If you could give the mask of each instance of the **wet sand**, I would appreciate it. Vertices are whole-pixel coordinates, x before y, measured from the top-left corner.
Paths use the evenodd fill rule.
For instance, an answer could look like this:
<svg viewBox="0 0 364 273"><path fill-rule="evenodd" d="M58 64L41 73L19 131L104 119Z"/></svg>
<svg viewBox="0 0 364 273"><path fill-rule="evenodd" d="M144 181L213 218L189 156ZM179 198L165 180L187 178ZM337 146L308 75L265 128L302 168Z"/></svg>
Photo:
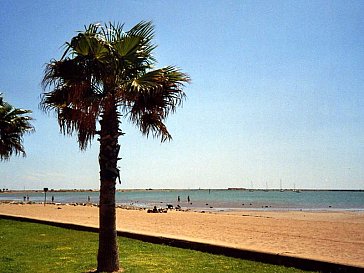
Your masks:
<svg viewBox="0 0 364 273"><path fill-rule="evenodd" d="M305 211L250 211L207 213L175 211L168 211L168 213L148 213L144 210L135 210L117 209L117 230L175 238L264 252L293 256L364 267L364 212L353 212L333 211L327 212ZM91 206L54 205L28 204L10 204L0 203L0 214L20 216L57 222L70 223L98 227L98 208Z"/></svg>

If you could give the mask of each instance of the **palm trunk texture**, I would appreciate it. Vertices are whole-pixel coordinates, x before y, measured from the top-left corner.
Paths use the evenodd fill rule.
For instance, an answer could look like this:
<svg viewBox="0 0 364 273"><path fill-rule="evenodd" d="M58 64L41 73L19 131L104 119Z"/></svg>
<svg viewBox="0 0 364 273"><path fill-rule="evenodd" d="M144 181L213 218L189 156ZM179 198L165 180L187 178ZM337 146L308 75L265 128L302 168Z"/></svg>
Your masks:
<svg viewBox="0 0 364 273"><path fill-rule="evenodd" d="M115 104L110 107L105 107L105 109L100 122L101 127L100 134L100 151L99 155L100 175L100 189L99 212L99 246L97 260L98 264L97 268L98 272L115 272L119 270L119 257L117 241L116 222L115 193L115 185L118 174L117 164L118 154L120 147L118 143L119 130L118 127L119 124L117 110Z"/></svg>

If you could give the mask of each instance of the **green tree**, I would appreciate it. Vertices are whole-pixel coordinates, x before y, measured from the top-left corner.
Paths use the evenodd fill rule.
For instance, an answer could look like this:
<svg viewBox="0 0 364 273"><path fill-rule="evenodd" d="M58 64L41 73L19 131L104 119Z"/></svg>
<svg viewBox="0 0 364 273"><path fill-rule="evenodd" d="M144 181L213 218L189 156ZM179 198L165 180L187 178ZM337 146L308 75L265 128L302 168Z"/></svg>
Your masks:
<svg viewBox="0 0 364 273"><path fill-rule="evenodd" d="M1 92L0 95L0 160L3 161L9 160L13 154L26 156L25 150L23 144L23 138L24 134L29 133L34 131L34 127L32 126L30 122L32 118L25 114L29 114L32 112L29 110L19 109L14 107L8 103L4 101Z"/></svg>
<svg viewBox="0 0 364 273"><path fill-rule="evenodd" d="M46 66L42 84L44 91L42 95L41 106L45 111L56 111L61 132L70 135L76 131L80 149L85 150L96 134L100 143L99 159L100 171L99 228L98 271L113 272L119 269L116 226L115 195L115 185L120 173L117 165L119 150L118 137L123 134L120 128L120 120L122 116L138 126L143 134L147 136L152 135L160 138L162 142L172 139L164 123L168 115L176 110L176 106L180 106L185 96L183 90L184 84L190 81L189 77L174 66L170 66L158 69L153 68L156 62L152 54L156 47L152 42L154 34L154 28L151 22L142 21L127 31L123 31L123 25L110 23L105 25L91 24L76 36L72 38L70 43L65 43L65 51L60 60L51 60Z"/></svg>

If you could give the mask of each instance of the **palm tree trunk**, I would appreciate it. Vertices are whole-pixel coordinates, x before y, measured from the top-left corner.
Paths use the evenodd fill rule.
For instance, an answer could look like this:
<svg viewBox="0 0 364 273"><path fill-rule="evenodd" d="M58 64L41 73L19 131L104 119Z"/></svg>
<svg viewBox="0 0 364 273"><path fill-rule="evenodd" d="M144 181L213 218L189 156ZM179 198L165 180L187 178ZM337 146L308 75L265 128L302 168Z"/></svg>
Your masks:
<svg viewBox="0 0 364 273"><path fill-rule="evenodd" d="M118 129L118 113L113 99L110 103L111 106L106 106L100 122L101 127L100 132L100 151L99 155L100 175L100 189L99 212L99 246L97 259L98 265L97 272L114 272L119 270L119 258L117 241L116 222L115 193L115 185L118 174L117 164L119 148L118 141L119 132Z"/></svg>

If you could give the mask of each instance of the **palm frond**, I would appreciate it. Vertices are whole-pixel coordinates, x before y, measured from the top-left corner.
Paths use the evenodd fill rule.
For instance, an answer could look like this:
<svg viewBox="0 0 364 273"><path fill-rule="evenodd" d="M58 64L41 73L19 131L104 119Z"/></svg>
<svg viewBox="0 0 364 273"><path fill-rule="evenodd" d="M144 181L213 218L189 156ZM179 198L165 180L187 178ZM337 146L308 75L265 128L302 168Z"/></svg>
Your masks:
<svg viewBox="0 0 364 273"><path fill-rule="evenodd" d="M169 114L175 111L176 107L181 105L185 96L183 90L184 84L191 82L189 76L175 67L171 66L155 70L150 70L156 61L152 53L156 47L152 41L154 37L154 25L150 22L142 21L127 31L123 31L124 24L109 23L104 25L96 24L91 24L65 44L65 52L60 60L53 60L46 65L42 85L44 91L51 90L42 94L41 108L46 111L53 111L57 112L61 132L65 134L71 134L77 131L80 148L84 149L96 133L96 123L103 118L103 113L109 109L110 102L122 107L123 114L127 115L132 122L138 125L144 135L160 136L163 141L171 138L163 122Z"/></svg>
<svg viewBox="0 0 364 273"><path fill-rule="evenodd" d="M9 160L13 154L26 156L25 150L23 144L23 138L24 134L30 133L35 131L34 127L29 123L34 119L27 115L32 112L29 110L15 108L6 102L1 98L0 101L0 160Z"/></svg>
<svg viewBox="0 0 364 273"><path fill-rule="evenodd" d="M181 105L185 96L185 94L182 89L185 83L190 81L189 77L184 73L180 72L177 68L170 66L160 69L154 70L144 74L125 85L117 92L117 96L120 97L122 103L124 112L129 116L130 121L137 125L141 130L142 133L148 136L150 130L154 136L161 136L161 140L164 141L171 138L163 122L169 114L175 111L176 107ZM161 130L158 134L157 130Z"/></svg>
<svg viewBox="0 0 364 273"><path fill-rule="evenodd" d="M140 129L142 133L148 137L152 133L153 137L160 138L162 143L168 140L172 140L172 137L168 131L159 114L155 112L147 112L149 113L144 113L136 120L136 124Z"/></svg>
<svg viewBox="0 0 364 273"><path fill-rule="evenodd" d="M152 65L157 61L152 54L153 50L157 47L152 42L154 35L154 25L150 22L142 21L136 25L126 33L126 36L129 37L139 38L140 39L136 53L131 60L137 64L144 64L144 69L150 69Z"/></svg>
<svg viewBox="0 0 364 273"><path fill-rule="evenodd" d="M143 37L144 40L150 42L154 37L154 26L151 21L141 21L132 28L127 32L129 36L136 36Z"/></svg>
<svg viewBox="0 0 364 273"><path fill-rule="evenodd" d="M43 92L41 99L40 108L45 111L56 111L60 127L61 133L71 135L76 131L78 134L78 140L81 150L85 149L95 135L96 129L96 122L101 110L100 107L100 101L102 101L102 89L99 78L101 78L99 68L81 56L77 56L72 59L66 58L61 61L53 61L46 66L45 73L42 84L44 90L47 88L52 88L51 92Z"/></svg>
<svg viewBox="0 0 364 273"><path fill-rule="evenodd" d="M105 24L103 28L102 27L101 32L106 41L110 44L114 44L116 41L121 40L125 32L123 31L124 25L124 24L117 23L113 23L109 22L110 23Z"/></svg>
<svg viewBox="0 0 364 273"><path fill-rule="evenodd" d="M132 108L137 108L142 111L152 110L155 108L159 108L163 109L164 116L167 116L170 111L173 112L177 106L181 105L186 94L183 91L184 84L190 82L190 79L187 74L181 72L175 67L170 66L165 68L154 70L144 74L130 82L129 85L120 90L121 95L123 100L127 102L127 106L133 105Z"/></svg>
<svg viewBox="0 0 364 273"><path fill-rule="evenodd" d="M61 132L64 134L72 135L75 132L77 132L78 138L79 146L81 150L85 150L92 140L96 133L96 123L98 112L97 110L91 107L88 111L67 107L58 108L58 120Z"/></svg>

